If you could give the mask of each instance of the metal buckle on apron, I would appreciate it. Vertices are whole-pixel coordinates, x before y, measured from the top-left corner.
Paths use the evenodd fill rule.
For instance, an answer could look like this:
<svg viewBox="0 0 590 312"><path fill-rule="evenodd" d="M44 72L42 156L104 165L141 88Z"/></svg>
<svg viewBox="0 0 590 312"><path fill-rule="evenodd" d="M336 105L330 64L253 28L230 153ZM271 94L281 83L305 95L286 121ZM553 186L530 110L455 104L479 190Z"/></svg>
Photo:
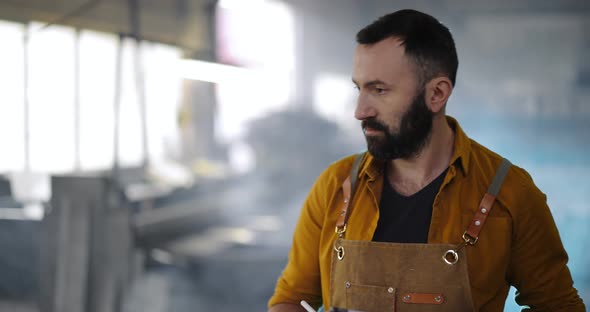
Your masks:
<svg viewBox="0 0 590 312"><path fill-rule="evenodd" d="M339 261L342 261L344 257L344 248L341 246L336 247L336 242L334 242L333 248L336 252L337 257Z"/></svg>
<svg viewBox="0 0 590 312"><path fill-rule="evenodd" d="M456 247L458 248L448 250L444 253L442 257L446 264L453 265L457 263L459 259L458 252L467 245L474 245L478 240L477 236L476 238L475 238L470 235L466 232L462 235L464 242L463 242Z"/></svg>
<svg viewBox="0 0 590 312"><path fill-rule="evenodd" d="M336 226L335 231L338 235L339 237L343 237L343 235L346 231L346 225L345 223L342 227Z"/></svg>

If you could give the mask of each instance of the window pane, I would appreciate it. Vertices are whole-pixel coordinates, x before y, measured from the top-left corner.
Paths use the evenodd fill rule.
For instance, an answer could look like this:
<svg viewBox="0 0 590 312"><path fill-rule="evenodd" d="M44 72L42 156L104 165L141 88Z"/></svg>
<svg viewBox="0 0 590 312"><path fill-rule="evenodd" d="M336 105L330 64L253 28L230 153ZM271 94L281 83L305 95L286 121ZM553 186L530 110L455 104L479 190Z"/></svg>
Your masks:
<svg viewBox="0 0 590 312"><path fill-rule="evenodd" d="M0 86L2 86L2 92L0 92L0 144L2 152L0 154L0 172L15 171L23 170L25 165L24 120L24 64L23 60L24 54L24 45L23 41L24 29L24 25L8 22L0 21L0 66Z"/></svg>
<svg viewBox="0 0 590 312"><path fill-rule="evenodd" d="M144 154L142 144L141 113L139 105L138 91L135 74L135 45L132 39L127 39L123 41L122 59L122 78L120 111L119 122L119 140L118 144L119 152L119 164L122 166L136 166L140 165Z"/></svg>
<svg viewBox="0 0 590 312"><path fill-rule="evenodd" d="M118 38L113 35L87 31L82 31L79 44L80 50L80 160L81 170L97 170L110 168L113 164L114 150L114 114L116 57Z"/></svg>
<svg viewBox="0 0 590 312"><path fill-rule="evenodd" d="M29 88L28 92L30 107L30 143L31 170L35 171L52 172L64 172L73 170L75 161L75 140L74 81L75 33L72 28L60 26L52 26L43 30L38 30L40 23L33 23L31 29L28 49L29 57Z"/></svg>
<svg viewBox="0 0 590 312"><path fill-rule="evenodd" d="M142 47L146 78L145 83L147 112L148 138L148 153L151 160L156 161L166 159L179 155L177 117L181 85L181 81L177 74L174 67L180 59L181 55L181 51L177 48L170 46L154 43L144 43Z"/></svg>

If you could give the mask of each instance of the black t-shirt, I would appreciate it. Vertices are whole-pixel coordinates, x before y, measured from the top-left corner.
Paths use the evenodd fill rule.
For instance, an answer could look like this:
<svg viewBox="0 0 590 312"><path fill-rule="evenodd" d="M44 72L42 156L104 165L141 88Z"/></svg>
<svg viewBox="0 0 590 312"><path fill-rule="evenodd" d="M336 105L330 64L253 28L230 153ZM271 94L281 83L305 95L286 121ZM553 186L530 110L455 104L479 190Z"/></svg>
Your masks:
<svg viewBox="0 0 590 312"><path fill-rule="evenodd" d="M386 174L384 174L383 189L379 209L380 214L377 227L374 233L373 241L397 243L427 243L432 213L432 208L435 197L446 175L447 169L429 184L416 193L410 196L404 196L399 194L390 184Z"/></svg>

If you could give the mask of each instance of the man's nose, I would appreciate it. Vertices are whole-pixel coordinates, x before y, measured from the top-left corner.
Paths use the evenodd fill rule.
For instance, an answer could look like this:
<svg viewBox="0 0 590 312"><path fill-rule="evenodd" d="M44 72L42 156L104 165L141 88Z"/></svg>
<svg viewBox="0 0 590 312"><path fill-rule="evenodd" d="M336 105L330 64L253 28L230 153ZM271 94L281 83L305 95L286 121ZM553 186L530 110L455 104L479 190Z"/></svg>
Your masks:
<svg viewBox="0 0 590 312"><path fill-rule="evenodd" d="M375 117L376 113L375 109L362 93L358 95L357 100L355 112L355 118L359 120L364 120L370 118Z"/></svg>

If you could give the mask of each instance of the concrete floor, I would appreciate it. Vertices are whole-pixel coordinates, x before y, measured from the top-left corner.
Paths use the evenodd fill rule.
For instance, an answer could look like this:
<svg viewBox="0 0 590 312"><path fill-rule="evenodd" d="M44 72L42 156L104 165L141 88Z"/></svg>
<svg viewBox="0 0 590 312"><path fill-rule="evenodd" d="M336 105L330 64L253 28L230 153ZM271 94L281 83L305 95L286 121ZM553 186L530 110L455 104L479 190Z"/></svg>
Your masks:
<svg viewBox="0 0 590 312"><path fill-rule="evenodd" d="M10 301L0 301L0 312L39 312L39 310L35 304L24 302Z"/></svg>

